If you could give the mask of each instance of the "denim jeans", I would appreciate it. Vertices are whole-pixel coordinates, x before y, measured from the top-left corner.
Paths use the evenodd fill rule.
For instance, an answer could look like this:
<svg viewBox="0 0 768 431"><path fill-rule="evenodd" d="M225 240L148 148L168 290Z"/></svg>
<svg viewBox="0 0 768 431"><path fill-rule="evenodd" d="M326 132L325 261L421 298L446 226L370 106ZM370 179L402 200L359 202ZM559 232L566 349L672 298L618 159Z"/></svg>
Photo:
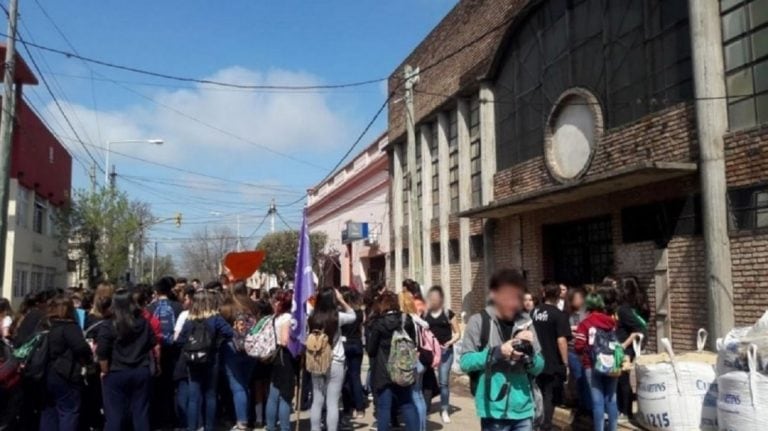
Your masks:
<svg viewBox="0 0 768 431"><path fill-rule="evenodd" d="M450 406L450 382L451 370L453 362L454 350L452 346L442 351L441 359L438 374L438 378L440 390L440 396L441 410L448 411Z"/></svg>
<svg viewBox="0 0 768 431"><path fill-rule="evenodd" d="M202 425L205 431L213 431L215 427L217 400L219 368L218 355L212 355L213 362L208 364L189 368L188 389L187 422L187 429L193 431L200 429L200 413L202 413Z"/></svg>
<svg viewBox="0 0 768 431"><path fill-rule="evenodd" d="M266 431L278 431L277 425L278 421L280 426L279 431L290 431L290 426L291 404L289 400L285 400L280 395L280 390L272 384L270 386L267 402L266 411Z"/></svg>
<svg viewBox="0 0 768 431"><path fill-rule="evenodd" d="M413 393L412 388L402 387L391 384L381 389L375 395L376 407L377 431L390 431L393 409L398 409L404 422L404 427L405 431L415 431L419 429L419 419L414 402L412 398Z"/></svg>
<svg viewBox="0 0 768 431"><path fill-rule="evenodd" d="M46 380L46 402L40 418L40 430L63 431L76 431L78 427L79 412L81 404L81 388L68 382L62 378L53 370L49 370Z"/></svg>
<svg viewBox="0 0 768 431"><path fill-rule="evenodd" d="M185 429L187 428L187 416L189 396L189 383L187 379L176 381L176 415L178 419L178 427Z"/></svg>
<svg viewBox="0 0 768 431"><path fill-rule="evenodd" d="M618 413L616 397L618 378L611 377L593 372L593 369L585 369L585 373L590 386L592 402L593 427L594 431L604 431L604 413L608 414L608 431L616 431L617 427Z"/></svg>
<svg viewBox="0 0 768 431"><path fill-rule="evenodd" d="M421 362L417 361L415 379L415 383L411 388L413 393L412 395L413 401L417 411L419 427L418 426L418 431L426 431L427 417L427 407L423 392L423 378L426 370L424 366Z"/></svg>
<svg viewBox="0 0 768 431"><path fill-rule="evenodd" d="M532 419L511 420L501 419L489 419L483 418L481 421L481 427L482 431L533 431L533 426Z"/></svg>
<svg viewBox="0 0 768 431"><path fill-rule="evenodd" d="M339 419L339 402L345 374L344 363L340 362L332 361L330 371L325 375L312 375L313 398L310 416L311 428L312 431L321 431L322 425L322 414L325 407L326 412L326 431L337 431Z"/></svg>
<svg viewBox="0 0 768 431"><path fill-rule="evenodd" d="M591 391L584 370L580 355L570 350L568 354L568 359L570 371L570 378L575 382L579 409L583 412L588 412L592 410Z"/></svg>
<svg viewBox="0 0 768 431"><path fill-rule="evenodd" d="M232 394L236 420L238 424L247 424L249 420L249 387L255 363L255 361L242 352L238 352L232 343L228 342L223 347L223 361L226 374Z"/></svg>
<svg viewBox="0 0 768 431"><path fill-rule="evenodd" d="M127 417L131 419L134 431L149 431L150 427L149 420L149 405L151 376L149 367L142 367L115 371L110 371L103 379L103 403L106 421L104 431L121 431L123 423Z"/></svg>
<svg viewBox="0 0 768 431"><path fill-rule="evenodd" d="M352 405L356 411L363 411L365 408L365 402L361 377L361 371L363 359L363 349L361 344L345 344L345 352L347 367L345 381L345 385L348 385L352 401Z"/></svg>

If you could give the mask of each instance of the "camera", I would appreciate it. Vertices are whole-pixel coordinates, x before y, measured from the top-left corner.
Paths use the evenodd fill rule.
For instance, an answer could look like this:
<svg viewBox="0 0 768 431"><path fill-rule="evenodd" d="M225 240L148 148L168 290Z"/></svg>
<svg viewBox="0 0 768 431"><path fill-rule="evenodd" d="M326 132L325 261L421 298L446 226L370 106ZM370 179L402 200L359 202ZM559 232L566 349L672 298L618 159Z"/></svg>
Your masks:
<svg viewBox="0 0 768 431"><path fill-rule="evenodd" d="M534 353L534 349L532 343L524 340L517 340L512 346L513 350L523 355L519 362L526 366L532 365L532 360Z"/></svg>

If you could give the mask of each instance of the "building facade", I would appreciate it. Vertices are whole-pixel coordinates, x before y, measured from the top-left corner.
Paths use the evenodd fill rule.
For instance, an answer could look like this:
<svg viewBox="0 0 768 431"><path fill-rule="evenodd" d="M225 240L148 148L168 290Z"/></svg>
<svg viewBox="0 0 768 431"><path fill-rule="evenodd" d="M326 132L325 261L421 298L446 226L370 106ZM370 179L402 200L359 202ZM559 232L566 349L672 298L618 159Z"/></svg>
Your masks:
<svg viewBox="0 0 768 431"><path fill-rule="evenodd" d="M387 156L383 149L388 143L386 134L376 140L349 163L337 171L332 176L309 191L307 213L310 232L324 232L329 239L321 257L321 266L325 269L318 275L322 286L353 286L359 289L364 288L366 281L383 282L387 279L388 258L390 250L389 231L389 175L387 171Z"/></svg>
<svg viewBox="0 0 768 431"><path fill-rule="evenodd" d="M768 307L768 281L758 275L768 269L768 19L768 2L759 0L723 0L719 2L640 0L609 2L598 0L462 0L390 76L389 89L404 97L403 72L406 66L421 70L413 91L415 139L409 140L405 104L390 102L389 117L394 278L415 277L426 285L441 284L450 292L453 310L478 311L486 297L486 275L501 266L521 269L533 287L550 278L572 285L599 283L604 276L636 277L647 292L652 310L650 340L669 336L679 348L694 348L695 331L732 310L735 324L754 322ZM419 253L421 265L414 265L413 253ZM421 162L408 157L409 151L420 157Z"/></svg>

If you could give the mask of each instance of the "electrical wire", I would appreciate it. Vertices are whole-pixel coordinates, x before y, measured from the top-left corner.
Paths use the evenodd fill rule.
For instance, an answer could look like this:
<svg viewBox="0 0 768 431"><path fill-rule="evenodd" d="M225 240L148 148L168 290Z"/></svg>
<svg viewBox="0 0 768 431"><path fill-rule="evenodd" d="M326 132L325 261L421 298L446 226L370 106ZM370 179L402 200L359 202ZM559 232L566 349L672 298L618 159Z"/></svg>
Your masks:
<svg viewBox="0 0 768 431"><path fill-rule="evenodd" d="M131 66L122 65L77 54L77 53L50 47L30 42L29 45L40 50L61 55L69 58L73 58L93 64L114 69L170 80L231 88L242 89L267 90L282 90L286 91L301 90L325 90L349 88L365 86L375 84L386 81L389 78L378 78L345 83L314 85L259 85L243 84L207 79L203 79L180 76L159 72L152 71ZM0 32L0 37L8 37L7 34Z"/></svg>

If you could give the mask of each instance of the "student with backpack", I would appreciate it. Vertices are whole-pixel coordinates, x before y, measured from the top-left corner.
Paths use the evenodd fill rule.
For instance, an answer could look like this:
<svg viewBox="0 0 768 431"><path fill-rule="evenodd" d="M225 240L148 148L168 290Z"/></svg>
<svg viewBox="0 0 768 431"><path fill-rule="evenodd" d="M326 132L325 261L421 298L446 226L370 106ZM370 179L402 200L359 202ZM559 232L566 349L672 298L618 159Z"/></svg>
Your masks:
<svg viewBox="0 0 768 431"><path fill-rule="evenodd" d="M364 352L363 337L364 312L361 307L361 294L355 290L347 287L346 289L342 288L344 299L352 308L356 315L355 321L341 327L341 331L347 367L344 384L344 391L349 395L345 399L344 411L350 412L353 419L362 418L365 413L365 398L363 389L361 372Z"/></svg>
<svg viewBox="0 0 768 431"><path fill-rule="evenodd" d="M90 309L86 316L84 336L95 355L98 336L101 329L107 322L111 322L111 306L115 288L111 283L101 282L94 290ZM104 420L102 409L102 384L98 362L92 366L86 368L86 383L83 393L83 399L81 413L81 429L89 430L103 428Z"/></svg>
<svg viewBox="0 0 768 431"><path fill-rule="evenodd" d="M416 303L416 299L410 290L404 289L399 296L399 305L402 313L408 316L415 326L416 336L414 340L418 349L419 359L415 365L415 380L412 386L412 397L417 410L419 425L419 431L426 431L427 417L427 406L423 391L424 376L427 369L435 362L434 353L422 348L422 339L426 337L429 330L429 326L427 322L420 317ZM419 291L418 285L413 282L413 283Z"/></svg>
<svg viewBox="0 0 768 431"><path fill-rule="evenodd" d="M532 431L534 419L540 414L541 408L537 399L538 390L533 379L544 369L544 362L532 323L523 308L523 295L526 290L526 281L520 273L514 270L502 269L493 274L488 285L492 304L486 310L472 316L467 323L462 344L460 363L461 369L469 375L477 413L480 418L482 431Z"/></svg>
<svg viewBox="0 0 768 431"><path fill-rule="evenodd" d="M338 404L345 375L345 352L341 332L341 326L355 322L357 317L354 311L346 302L338 290L327 288L318 293L312 313L308 320L309 333L306 340L306 351L305 358L307 371L311 374L313 391L311 414L311 431L321 431L322 414L324 406L327 412L326 423L328 431L334 431L338 429L339 408Z"/></svg>
<svg viewBox="0 0 768 431"><path fill-rule="evenodd" d="M159 344L159 374L154 379L151 416L154 428L166 428L174 426L174 386L173 371L179 355L178 349L174 344L174 334L175 324L182 310L182 305L175 300L171 299L176 282L172 277L163 277L156 282L151 290L154 290L154 300L146 308L147 313L151 315L159 324L160 339Z"/></svg>
<svg viewBox="0 0 768 431"><path fill-rule="evenodd" d="M257 310L256 305L249 297L248 287L244 281L236 281L225 295L224 301L220 309L221 315L232 327L234 331L234 336L232 340L223 344L222 349L222 361L232 395L236 419L236 424L231 430L246 430L249 420L250 383L256 362L244 352L244 340L251 329L256 323Z"/></svg>
<svg viewBox="0 0 768 431"><path fill-rule="evenodd" d="M215 293L207 291L200 291L195 294L188 318L178 338L177 343L181 348L181 353L179 361L183 361L188 373L188 402L186 410L186 418L187 430L196 431L202 426L206 431L214 431L216 416L218 380L220 369L220 349L223 344L232 340L234 333L232 328L219 313L217 297ZM199 424L201 413L203 423Z"/></svg>
<svg viewBox="0 0 768 431"><path fill-rule="evenodd" d="M441 419L444 424L451 423L449 410L450 406L450 373L453 362L454 344L460 341L460 329L456 316L450 309L446 309L443 289L439 286L433 286L428 292L428 310L424 317L431 331L441 345L441 356L438 371L438 380L440 392Z"/></svg>
<svg viewBox="0 0 768 431"><path fill-rule="evenodd" d="M420 427L418 414L413 398L412 387L415 382L415 373L418 351L416 344L416 330L412 319L400 312L398 295L389 291L385 291L380 294L375 305L375 310L368 328L366 349L371 361L371 384L376 404L377 430L382 431L389 431L391 427L392 412L399 410L407 431L418 431Z"/></svg>
<svg viewBox="0 0 768 431"><path fill-rule="evenodd" d="M83 333L75 319L75 309L72 301L66 294L59 294L48 302L47 323L49 327L47 353L48 359L44 378L45 392L44 405L40 420L40 430L76 431L78 427L83 385L82 367L93 361L91 349L83 337Z"/></svg>
<svg viewBox="0 0 768 431"><path fill-rule="evenodd" d="M580 355L591 393L592 402L593 430L600 431L606 430L604 415L608 415L608 431L616 431L618 426L618 414L616 396L618 378L621 372L624 348L630 345L637 336L634 332L623 343L619 340L616 332L617 326L614 316L618 303L618 293L616 287L610 284L604 284L598 288L596 293L589 294L586 299L587 316L578 326L574 336L575 340L574 347L575 352Z"/></svg>
<svg viewBox="0 0 768 431"><path fill-rule="evenodd" d="M147 320L142 317L141 308L134 302L132 292L126 289L120 289L115 292L111 306L111 318L109 322L102 325L97 336L97 354L101 370L103 390L103 406L105 414L105 431L121 431L124 422L130 418L134 431L146 431L150 430L149 417L149 404L151 381L150 363L152 349L156 343L156 339Z"/></svg>

